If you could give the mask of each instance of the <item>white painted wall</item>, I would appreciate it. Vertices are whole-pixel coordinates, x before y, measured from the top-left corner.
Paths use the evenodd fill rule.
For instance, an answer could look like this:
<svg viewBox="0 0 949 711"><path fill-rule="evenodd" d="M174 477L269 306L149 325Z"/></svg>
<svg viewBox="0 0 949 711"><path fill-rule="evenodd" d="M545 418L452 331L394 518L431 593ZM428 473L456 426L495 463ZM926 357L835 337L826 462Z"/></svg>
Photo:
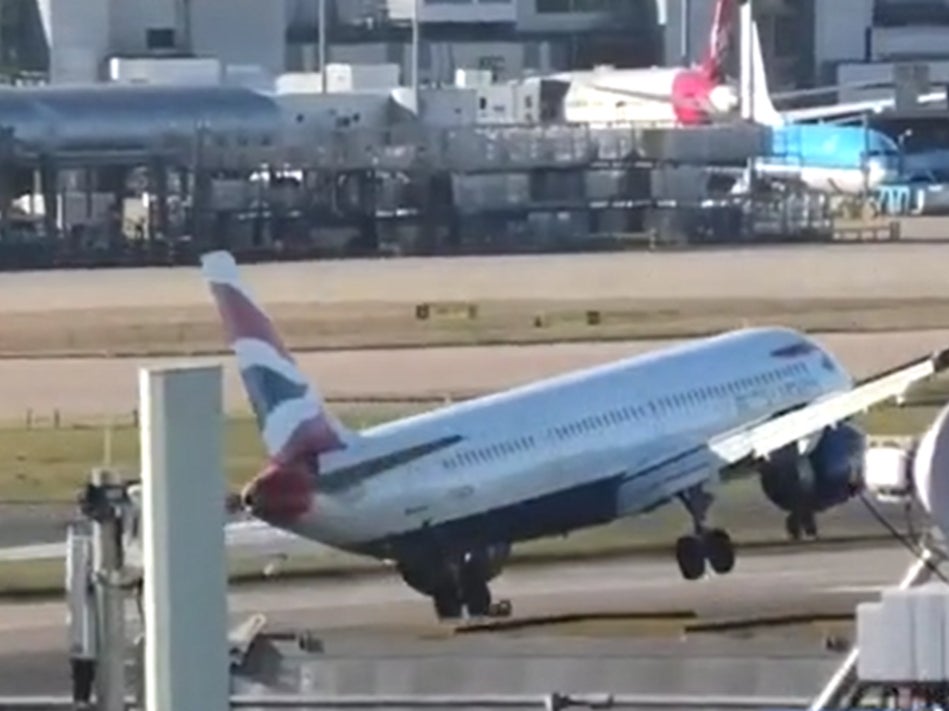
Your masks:
<svg viewBox="0 0 949 711"><path fill-rule="evenodd" d="M109 40L109 0L90 0L81 4L71 0L40 0L39 11L47 44L50 48L50 78L53 84L95 82L102 73L102 60L108 48Z"/></svg>
<svg viewBox="0 0 949 711"><path fill-rule="evenodd" d="M914 25L912 26L884 27L873 28L871 36L871 47L872 57L874 61L927 56L949 55L949 27L942 26Z"/></svg>
<svg viewBox="0 0 949 711"><path fill-rule="evenodd" d="M877 81L893 84L895 62L875 62L873 63L845 63L838 66L837 71L837 82L841 84L868 81ZM839 93L839 101L844 102L889 98L893 96L893 88L842 88ZM934 85L933 89L949 84L949 60L928 62L930 83Z"/></svg>
<svg viewBox="0 0 949 711"><path fill-rule="evenodd" d="M444 0L419 0L420 22L453 22L464 23L505 22L512 23L517 20L517 4L524 4L524 0L518 3L513 0L452 0L448 3ZM416 0L386 0L389 17L394 20L409 21L414 16Z"/></svg>
<svg viewBox="0 0 949 711"><path fill-rule="evenodd" d="M257 0L190 0L191 14L191 33L195 54L216 56L224 64L256 64L275 75L283 72L285 61L286 6L282 3L270 3Z"/></svg>
<svg viewBox="0 0 949 711"><path fill-rule="evenodd" d="M176 0L110 0L110 16L105 22L110 31L110 50L114 53L134 53L143 52L146 48L146 31L150 28L177 28L180 33L183 29L177 26ZM84 7L85 3L72 3L78 7Z"/></svg>
<svg viewBox="0 0 949 711"><path fill-rule="evenodd" d="M456 69L481 69L490 66L498 67L497 80L504 81L532 74L548 74L557 70L555 49L550 41L526 42L432 42L423 40L420 51L420 74L423 82L435 85L452 85ZM411 49L408 44L360 43L359 44L331 45L329 49L330 62L358 64L395 63L401 67L401 79L404 84L411 78ZM308 68L307 57L315 57L316 46L306 45L303 49L293 48L289 65L292 72Z"/></svg>
<svg viewBox="0 0 949 711"><path fill-rule="evenodd" d="M865 57L865 32L872 25L873 0L834 0L830 2L818 0L815 4L815 64L818 76L822 76L831 67L841 62L863 61Z"/></svg>

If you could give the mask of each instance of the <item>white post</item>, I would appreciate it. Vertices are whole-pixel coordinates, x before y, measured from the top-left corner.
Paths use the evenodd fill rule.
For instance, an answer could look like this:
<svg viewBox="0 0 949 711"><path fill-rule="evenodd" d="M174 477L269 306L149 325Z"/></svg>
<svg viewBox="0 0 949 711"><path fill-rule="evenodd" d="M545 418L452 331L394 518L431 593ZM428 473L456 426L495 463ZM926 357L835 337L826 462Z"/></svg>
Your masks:
<svg viewBox="0 0 949 711"><path fill-rule="evenodd" d="M145 708L149 711L225 711L229 705L229 666L227 644L227 581L224 537L225 515L225 487L222 462L222 376L220 366L141 369L139 383L141 420L143 599L145 623Z"/></svg>
<svg viewBox="0 0 949 711"><path fill-rule="evenodd" d="M326 66L327 64L327 29L326 25L327 21L326 0L318 0L318 44L319 62L321 77L321 93L326 94L328 90L328 82Z"/></svg>
<svg viewBox="0 0 949 711"><path fill-rule="evenodd" d="M412 80L412 93L414 104L414 110L417 114L419 110L420 70L420 44L421 38L420 34L421 12L422 0L414 0L412 17L411 50Z"/></svg>
<svg viewBox="0 0 949 711"><path fill-rule="evenodd" d="M97 580L96 595L96 615L99 627L97 685L97 702L101 711L122 711L125 705L125 677L126 643L124 602L125 596L121 586L121 553L118 535L118 511L105 504L103 516L94 518L92 541L94 567ZM99 489L101 496L108 497L107 491L121 485L120 477L115 472L105 469L97 469L92 472L92 484Z"/></svg>
<svg viewBox="0 0 949 711"><path fill-rule="evenodd" d="M752 1L747 0L739 5L739 78L741 118L745 120L754 122L756 118L754 114L754 93L752 64L753 60L752 35L752 24L754 20Z"/></svg>

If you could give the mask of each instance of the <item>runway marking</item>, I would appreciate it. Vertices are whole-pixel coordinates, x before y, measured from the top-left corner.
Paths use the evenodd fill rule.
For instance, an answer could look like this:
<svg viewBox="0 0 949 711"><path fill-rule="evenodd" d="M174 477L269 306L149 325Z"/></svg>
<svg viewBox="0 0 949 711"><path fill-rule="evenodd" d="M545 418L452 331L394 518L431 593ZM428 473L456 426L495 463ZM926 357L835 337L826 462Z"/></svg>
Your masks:
<svg viewBox="0 0 949 711"><path fill-rule="evenodd" d="M825 588L825 592L840 594L846 594L879 593L891 586L882 584L865 584L863 585L844 585Z"/></svg>

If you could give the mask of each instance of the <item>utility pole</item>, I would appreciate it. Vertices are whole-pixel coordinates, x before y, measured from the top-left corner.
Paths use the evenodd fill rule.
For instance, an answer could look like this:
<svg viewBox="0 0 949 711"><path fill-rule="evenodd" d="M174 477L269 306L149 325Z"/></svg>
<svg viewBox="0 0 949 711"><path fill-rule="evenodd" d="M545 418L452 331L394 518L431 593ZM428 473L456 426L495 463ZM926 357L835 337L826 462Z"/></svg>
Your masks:
<svg viewBox="0 0 949 711"><path fill-rule="evenodd" d="M319 34L318 41L319 64L321 75L321 93L327 94L327 73L326 69L327 63L327 29L326 25L327 21L326 4L327 0L318 0L318 30Z"/></svg>
<svg viewBox="0 0 949 711"><path fill-rule="evenodd" d="M691 21L691 0L680 0L680 43L681 67L688 67L690 63L690 43Z"/></svg>
<svg viewBox="0 0 949 711"><path fill-rule="evenodd" d="M96 671L96 687L97 708L103 711L125 711L125 658L126 654L121 527L123 508L127 503L126 491L118 475L109 469L95 469L81 500L81 507L85 515L92 520L93 563L96 586L96 616L99 625L98 646L99 658Z"/></svg>
<svg viewBox="0 0 949 711"><path fill-rule="evenodd" d="M421 7L422 0L414 0L412 20L411 58L412 72L412 91L415 111L418 112L419 108L419 89L420 85L419 72L420 19Z"/></svg>

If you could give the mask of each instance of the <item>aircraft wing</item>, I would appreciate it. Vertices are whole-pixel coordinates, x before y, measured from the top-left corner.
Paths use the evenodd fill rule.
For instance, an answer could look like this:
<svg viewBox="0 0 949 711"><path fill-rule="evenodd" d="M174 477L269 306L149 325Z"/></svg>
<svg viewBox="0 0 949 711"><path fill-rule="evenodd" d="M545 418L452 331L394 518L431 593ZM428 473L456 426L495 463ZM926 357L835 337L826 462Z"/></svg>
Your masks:
<svg viewBox="0 0 949 711"><path fill-rule="evenodd" d="M625 88L614 87L594 83L590 84L585 84L586 88L636 99L643 101L650 101L660 103L670 103L672 100L670 96L662 94L658 94ZM678 104L705 111L713 108L709 103L692 97L682 97L676 100Z"/></svg>
<svg viewBox="0 0 949 711"><path fill-rule="evenodd" d="M283 556L296 553L311 554L325 553L331 551L328 547L274 527L255 519L233 522L225 526L225 547L231 555L238 557L256 557ZM64 559L66 543L59 542L6 547L0 549L0 562L19 562ZM129 558L135 560L134 552Z"/></svg>
<svg viewBox="0 0 949 711"><path fill-rule="evenodd" d="M769 420L746 426L699 441L689 438L678 441L655 442L656 448L649 451L637 450L636 457L626 471L631 482L647 473L654 474L661 472L660 476L650 477L669 499L692 486L713 480L726 481L754 470L751 465L785 446L804 440L828 427L861 413L874 406L893 398L902 398L911 386L939 372L949 369L949 348L868 378L846 391L825 397L814 403Z"/></svg>
<svg viewBox="0 0 949 711"><path fill-rule="evenodd" d="M764 422L712 437L707 446L725 465L733 465L765 458L773 452L865 411L871 407L894 398L902 399L911 386L949 368L949 349L945 349L866 379L847 391L827 396L814 403Z"/></svg>
<svg viewBox="0 0 949 711"><path fill-rule="evenodd" d="M895 97L888 98L849 102L830 105L784 110L780 112L783 118L790 123L794 123L850 116L868 112L879 112L895 106ZM946 90L940 90L919 96L920 103L935 103L946 99Z"/></svg>

